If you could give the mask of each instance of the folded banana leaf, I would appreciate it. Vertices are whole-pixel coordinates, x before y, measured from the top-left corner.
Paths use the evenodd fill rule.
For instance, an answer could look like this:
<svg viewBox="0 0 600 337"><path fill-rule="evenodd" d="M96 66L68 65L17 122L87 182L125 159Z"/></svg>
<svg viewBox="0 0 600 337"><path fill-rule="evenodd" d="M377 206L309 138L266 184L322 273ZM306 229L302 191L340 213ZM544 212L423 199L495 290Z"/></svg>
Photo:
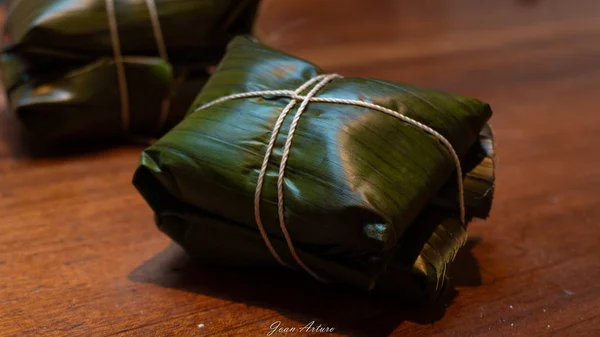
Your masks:
<svg viewBox="0 0 600 337"><path fill-rule="evenodd" d="M9 89L10 105L31 134L38 138L52 143L70 140L95 139L109 138L120 135L122 130L121 107L119 88L115 85L117 78L114 60L105 58L80 69L76 69L57 76L47 76L44 81L26 81ZM204 86L209 74L203 69L197 72L185 71L176 72L169 64L160 58L124 57L124 65L127 76L127 83L130 88L139 88L144 90L130 90L129 95L131 122L126 133L149 138L161 133L181 120L200 89ZM169 112L163 117L161 113L162 102L167 98L171 101Z"/></svg>
<svg viewBox="0 0 600 337"><path fill-rule="evenodd" d="M236 1L232 0L104 0L82 1L60 0L19 0L9 2L5 28L5 37L10 43L4 47L0 63L11 108L22 122L32 138L51 143L78 140L103 140L133 135L151 138L161 135L182 119L193 100L209 76L208 68L216 65L224 54L228 41L237 34L251 32L259 0ZM119 68L115 61L114 39L109 19L114 19L127 87L128 112L124 112L121 103L123 99L118 77ZM127 114L130 122L125 122L122 114ZM109 11L109 2L114 6L114 11ZM152 8L157 15L152 16Z"/></svg>
<svg viewBox="0 0 600 337"><path fill-rule="evenodd" d="M447 266L466 239L466 229L460 218L455 163L447 147L434 136L401 120L367 107L323 102L310 102L298 123L283 182L285 224L301 261L327 282L343 284L421 301L437 298L444 287ZM272 49L249 38L239 37L231 42L224 58L197 98L185 119L143 153L133 182L155 212L158 227L195 257L207 263L257 267L279 265L262 238L255 218L254 197L261 166L275 123L291 98L274 94L229 100L204 108L207 103L229 95L263 90L294 90L324 72L314 65ZM488 217L494 185L492 138L486 124L491 115L489 105L476 100L386 81L362 78L340 78L328 83L317 94L318 98L355 100L375 104L394 110L435 130L448 140L463 164L466 220ZM271 245L287 265L298 266L282 231L278 214L278 173L293 113L284 119L266 173L260 201L260 216Z"/></svg>
<svg viewBox="0 0 600 337"><path fill-rule="evenodd" d="M430 301L437 298L446 284L451 263L467 240L467 234L466 229L455 215L448 211L450 205L456 205L455 195L448 192L455 191L455 181L449 181L438 194L432 203L423 210L399 241L393 259L374 290L378 293L404 295L408 294L413 301ZM471 217L487 218L490 212L493 198L495 177L494 168L495 151L491 127L487 124L480 134L480 138L467 156L464 167L467 172L463 181L467 214ZM403 284L402 288L398 288L398 284Z"/></svg>

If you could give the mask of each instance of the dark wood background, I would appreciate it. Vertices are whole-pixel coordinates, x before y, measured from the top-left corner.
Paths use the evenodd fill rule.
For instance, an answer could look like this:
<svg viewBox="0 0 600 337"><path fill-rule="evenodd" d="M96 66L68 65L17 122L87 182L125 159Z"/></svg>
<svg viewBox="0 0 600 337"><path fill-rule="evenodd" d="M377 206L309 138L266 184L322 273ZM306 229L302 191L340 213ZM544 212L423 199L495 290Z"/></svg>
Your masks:
<svg viewBox="0 0 600 337"><path fill-rule="evenodd" d="M518 336L545 335L600 336L600 0L550 0L528 1L504 0L443 0L421 1L397 0L266 0L258 26L258 35L264 42L313 61L328 70L350 76L368 76L411 83L478 98L490 103L496 113L493 119L498 145L497 195L491 219L470 226L470 240L453 269L453 288L439 305L417 309L404 306L398 299L380 299L322 286L301 275L282 273L261 273L203 268L194 265L155 228L151 211L129 183L141 148L125 147L72 156L32 157L17 139L17 125L7 113L1 118L0 167L0 336L42 335L137 335L144 336L203 335L265 336L273 322L281 321L281 327L300 327L313 320L337 329L331 336L357 335L368 336Z"/></svg>

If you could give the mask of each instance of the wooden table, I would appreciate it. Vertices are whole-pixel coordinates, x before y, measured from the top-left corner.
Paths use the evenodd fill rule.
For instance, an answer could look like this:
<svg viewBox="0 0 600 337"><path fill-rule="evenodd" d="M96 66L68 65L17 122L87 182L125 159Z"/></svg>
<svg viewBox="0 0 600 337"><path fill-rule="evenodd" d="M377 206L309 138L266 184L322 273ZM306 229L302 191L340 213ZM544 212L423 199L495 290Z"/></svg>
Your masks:
<svg viewBox="0 0 600 337"><path fill-rule="evenodd" d="M442 303L429 308L413 309L394 299L382 300L351 292L331 290L295 274L263 274L196 267L155 228L151 211L129 183L141 149L129 146L73 156L33 157L16 141L16 123L4 114L2 118L0 156L0 336L45 335L63 336L138 335L142 336L209 335L265 336L274 322L281 321L281 327L301 327L313 320L336 330L327 336L414 336L437 335L460 336L600 335L600 39L600 0L483 1L479 0L410 1L406 0L274 0L265 2L257 33L268 44L308 59L330 71L352 76L367 76L412 83L482 99L492 104L499 156L496 201L491 219L470 226L471 240L458 259L453 274L454 289Z"/></svg>

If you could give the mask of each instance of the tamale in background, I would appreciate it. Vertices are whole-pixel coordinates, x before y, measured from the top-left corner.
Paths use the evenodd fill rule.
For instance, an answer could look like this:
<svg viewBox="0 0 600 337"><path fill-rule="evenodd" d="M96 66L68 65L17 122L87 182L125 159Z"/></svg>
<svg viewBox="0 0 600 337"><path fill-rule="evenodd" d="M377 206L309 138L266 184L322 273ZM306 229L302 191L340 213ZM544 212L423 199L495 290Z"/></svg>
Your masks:
<svg viewBox="0 0 600 337"><path fill-rule="evenodd" d="M8 3L0 66L11 112L17 116L32 143L66 147L73 143L94 142L145 143L160 136L182 119L191 103L210 75L210 71L220 60L230 39L239 34L251 34L259 0L188 0L114 1L15 0Z"/></svg>

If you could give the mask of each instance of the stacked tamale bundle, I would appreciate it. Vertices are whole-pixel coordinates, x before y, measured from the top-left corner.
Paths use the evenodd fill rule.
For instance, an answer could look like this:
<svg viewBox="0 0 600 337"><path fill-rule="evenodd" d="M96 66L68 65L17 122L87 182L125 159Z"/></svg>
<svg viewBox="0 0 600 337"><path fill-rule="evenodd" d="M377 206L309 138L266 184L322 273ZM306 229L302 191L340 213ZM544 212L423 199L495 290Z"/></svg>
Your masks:
<svg viewBox="0 0 600 337"><path fill-rule="evenodd" d="M467 239L466 225L473 217L486 218L490 210L494 187L493 138L487 122L491 115L489 105L476 100L386 81L328 75L314 65L265 46L250 38L238 37L231 42L224 58L193 104L187 117L163 137L144 151L133 182L155 212L158 227L196 258L207 263L253 267L283 265L303 271L324 282L345 284L362 289L424 302L437 298L444 287L448 266Z"/></svg>
<svg viewBox="0 0 600 337"><path fill-rule="evenodd" d="M0 62L5 87L11 107L33 138L47 142L133 137L157 137L181 120L209 75L208 69L219 62L231 37L251 31L259 0L102 0L80 1L48 0L9 0L4 39L10 42L4 47Z"/></svg>

